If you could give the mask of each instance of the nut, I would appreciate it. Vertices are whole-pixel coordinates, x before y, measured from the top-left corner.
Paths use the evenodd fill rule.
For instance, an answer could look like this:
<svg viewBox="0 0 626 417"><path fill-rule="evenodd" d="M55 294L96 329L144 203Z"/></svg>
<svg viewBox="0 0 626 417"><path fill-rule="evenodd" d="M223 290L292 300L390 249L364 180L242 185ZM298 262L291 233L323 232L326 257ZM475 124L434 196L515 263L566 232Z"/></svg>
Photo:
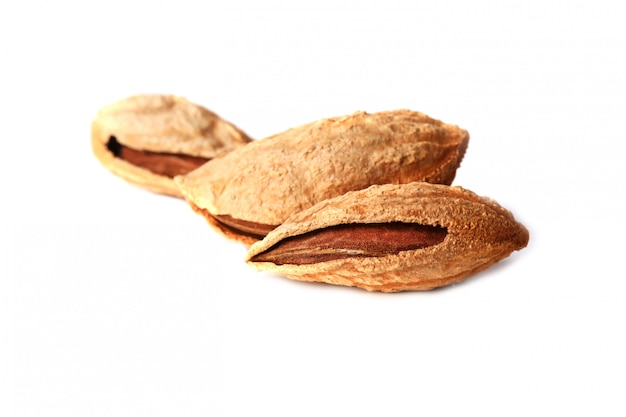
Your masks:
<svg viewBox="0 0 626 417"><path fill-rule="evenodd" d="M159 193L182 197L172 178L177 175L189 173L209 160L247 144L251 140L244 132L205 108L190 102L183 98L170 95L136 95L109 105L101 109L92 123L92 132L91 141L94 154L99 161L113 173L129 182Z"/></svg>
<svg viewBox="0 0 626 417"><path fill-rule="evenodd" d="M527 246L529 235L527 229L514 219L513 215L494 201L459 187L415 182L417 183L376 185L327 200L294 215L250 248L246 260L253 268L285 276L296 280L323 282L332 284L358 287L371 291L395 292L407 290L426 290L459 282Z"/></svg>
<svg viewBox="0 0 626 417"><path fill-rule="evenodd" d="M402 183L417 181L450 184L463 157L469 140L468 132L456 126L450 125L411 110L397 110L371 114L358 112L348 116L326 119L303 125L252 143L214 160L186 175L176 177L175 181L192 208L206 217L209 223L226 236L250 245L259 240L293 214L306 209L321 201L375 184Z"/></svg>

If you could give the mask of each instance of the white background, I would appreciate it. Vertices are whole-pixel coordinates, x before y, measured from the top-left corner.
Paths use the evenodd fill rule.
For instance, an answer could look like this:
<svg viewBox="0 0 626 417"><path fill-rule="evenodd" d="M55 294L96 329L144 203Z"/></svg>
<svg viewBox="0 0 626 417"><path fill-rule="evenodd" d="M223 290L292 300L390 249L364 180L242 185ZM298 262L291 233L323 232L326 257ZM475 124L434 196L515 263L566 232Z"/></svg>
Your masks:
<svg viewBox="0 0 626 417"><path fill-rule="evenodd" d="M626 310L624 153L626 94L626 5L620 1L355 1L334 3L273 1L136 2L126 1L1 2L0 9L0 367L0 416L348 416L624 416L626 383ZM470 146L454 183L493 198L512 211L531 231L529 247L463 284L429 292L389 294L298 282L253 271L242 262L246 248L217 236L183 201L152 194L115 178L90 154L89 125L99 107L138 93L173 93L210 108L257 139L323 117L402 108L417 110L470 130Z"/></svg>

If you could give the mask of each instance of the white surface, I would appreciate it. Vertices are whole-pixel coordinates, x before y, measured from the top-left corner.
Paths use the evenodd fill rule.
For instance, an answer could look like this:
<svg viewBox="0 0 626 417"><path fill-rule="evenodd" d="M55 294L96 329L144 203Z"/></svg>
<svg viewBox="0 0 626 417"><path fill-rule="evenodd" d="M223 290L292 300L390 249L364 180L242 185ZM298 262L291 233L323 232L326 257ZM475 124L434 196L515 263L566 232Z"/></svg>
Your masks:
<svg viewBox="0 0 626 417"><path fill-rule="evenodd" d="M3 2L0 6L0 102L2 203L0 213L0 416L315 416L329 415L416 416L624 416L626 383L624 231L624 110L626 106L626 5L617 1L571 2L401 2L388 1L298 5L291 2L144 2ZM360 110L415 109L470 130L470 146L455 183L498 200L530 228L530 247L461 285L430 292L387 295L321 285L309 285L251 271L242 261L246 249L217 235L181 201L155 195L126 184L101 167L89 150L89 124L99 107L136 93L174 93L200 103L259 138L305 122Z"/></svg>

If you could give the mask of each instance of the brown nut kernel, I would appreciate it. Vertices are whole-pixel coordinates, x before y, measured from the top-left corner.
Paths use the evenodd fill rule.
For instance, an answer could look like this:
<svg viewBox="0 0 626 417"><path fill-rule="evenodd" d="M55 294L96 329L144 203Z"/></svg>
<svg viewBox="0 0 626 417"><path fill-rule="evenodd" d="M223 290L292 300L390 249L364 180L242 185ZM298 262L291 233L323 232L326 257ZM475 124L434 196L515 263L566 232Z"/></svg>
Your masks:
<svg viewBox="0 0 626 417"><path fill-rule="evenodd" d="M450 125L411 110L397 110L371 114L358 112L348 116L325 119L300 126L252 143L229 154L211 161L189 174L174 178L184 196L193 208L204 215L209 223L225 235L249 245L260 239L272 228L282 223L291 215L326 199L341 195L349 191L363 189L373 184L402 183L417 181L450 184L463 157L469 140L468 132L456 126ZM239 227L240 223L254 226L252 231Z"/></svg>
<svg viewBox="0 0 626 417"><path fill-rule="evenodd" d="M271 262L277 265L289 264L300 265L354 257L377 257L395 254L402 251L419 249L435 245L443 241L447 233L447 229L437 226L426 226L415 223L407 223L394 222L390 223L344 224L326 227L282 240L266 251L254 256L253 262Z"/></svg>
<svg viewBox="0 0 626 417"><path fill-rule="evenodd" d="M189 173L209 160L246 144L251 140L245 133L205 108L190 102L183 98L170 95L136 95L101 108L93 122L91 142L94 154L99 161L114 174L132 183L158 193L182 197L172 178L177 175Z"/></svg>
<svg viewBox="0 0 626 417"><path fill-rule="evenodd" d="M321 202L310 208L294 215L250 248L245 260L255 269L278 274L297 280L323 282L332 284L358 287L371 291L395 292L409 290L426 290L459 282L527 246L529 237L527 229L514 219L513 215L494 201L459 187L422 183L376 185ZM384 223L392 232L381 228Z"/></svg>

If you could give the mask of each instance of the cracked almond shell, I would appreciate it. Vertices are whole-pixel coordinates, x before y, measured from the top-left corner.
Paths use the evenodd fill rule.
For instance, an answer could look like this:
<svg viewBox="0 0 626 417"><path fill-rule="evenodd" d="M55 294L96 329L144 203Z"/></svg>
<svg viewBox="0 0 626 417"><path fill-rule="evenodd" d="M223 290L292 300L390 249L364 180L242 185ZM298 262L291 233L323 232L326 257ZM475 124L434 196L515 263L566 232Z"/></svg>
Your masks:
<svg viewBox="0 0 626 417"><path fill-rule="evenodd" d="M398 110L375 113L357 112L351 115L320 120L291 129L252 143L220 158L214 159L193 172L175 179L182 193L193 209L206 217L209 223L226 236L249 245L259 240L270 230L284 222L290 215L308 208L321 201L376 184L422 181L436 183L451 184L470 140L467 130L434 119L422 113L406 110ZM250 233L217 220L226 218L260 227L262 231Z"/></svg>
<svg viewBox="0 0 626 417"><path fill-rule="evenodd" d="M243 131L202 106L192 103L181 97L170 95L135 95L106 106L99 110L91 125L91 141L93 153L100 162L114 174L131 183L161 194L182 197L172 178L176 175L187 173L209 160L247 144L251 140Z"/></svg>
<svg viewBox="0 0 626 417"><path fill-rule="evenodd" d="M400 185L393 184L374 186L324 201L291 217L262 240L251 246L245 260L255 269L303 281L323 282L338 285L359 287L371 291L395 292L409 290L427 290L459 282L527 246L529 235L527 229L515 219L513 215L494 201L462 188L422 183ZM262 261L256 259L269 256L287 241L298 239L306 234L342 225L379 224L382 223L417 224L446 229L446 235L441 242L422 248L374 256L362 255L355 249L340 259L302 264ZM357 243L367 246L381 237L373 234ZM305 250L312 253L321 251L320 247L310 247Z"/></svg>

